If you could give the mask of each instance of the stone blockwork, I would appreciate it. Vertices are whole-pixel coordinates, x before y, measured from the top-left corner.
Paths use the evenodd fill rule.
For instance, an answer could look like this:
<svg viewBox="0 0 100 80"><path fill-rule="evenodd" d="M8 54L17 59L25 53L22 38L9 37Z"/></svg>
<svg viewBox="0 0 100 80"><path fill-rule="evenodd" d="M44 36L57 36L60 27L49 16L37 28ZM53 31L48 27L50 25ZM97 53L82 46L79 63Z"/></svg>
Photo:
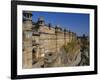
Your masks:
<svg viewBox="0 0 100 80"><path fill-rule="evenodd" d="M68 31L70 30L63 29L58 25L54 27L52 27L49 23L48 26L45 22L44 18L42 17L39 18L37 22L32 21L32 12L28 11L23 11L23 62L22 60L23 64L23 68L30 68L34 67L33 64L34 66L36 62L37 63L39 60L43 60L46 54L48 53L52 53L56 55L57 54L60 52L60 47L61 49L62 45L66 44L67 46L67 43L71 41L72 39L76 38L76 34L72 32ZM36 67L42 66L41 65L45 62L41 61L41 62L37 64L39 65L36 65Z"/></svg>

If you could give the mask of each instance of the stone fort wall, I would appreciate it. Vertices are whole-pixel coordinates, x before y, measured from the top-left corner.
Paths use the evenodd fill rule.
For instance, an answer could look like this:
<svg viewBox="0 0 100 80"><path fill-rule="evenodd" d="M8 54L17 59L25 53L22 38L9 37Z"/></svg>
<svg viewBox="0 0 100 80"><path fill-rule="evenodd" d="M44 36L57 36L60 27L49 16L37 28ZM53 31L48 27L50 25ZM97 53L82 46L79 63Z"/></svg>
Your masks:
<svg viewBox="0 0 100 80"><path fill-rule="evenodd" d="M76 38L76 35L72 32L65 30L66 29L62 30L60 26L53 27L49 25L49 26L45 24L45 22L43 18L38 18L40 19L36 22L33 22L32 19L32 13L30 12L23 12L23 16L25 16L23 20L23 27L22 25L23 29L23 52L22 50L23 57L23 61L22 59L23 64L23 68L32 68L32 64L36 61L37 61L42 58L46 56L44 55L49 52L51 52L55 54L59 53L61 47L65 44L68 45L66 44L72 40L72 39Z"/></svg>

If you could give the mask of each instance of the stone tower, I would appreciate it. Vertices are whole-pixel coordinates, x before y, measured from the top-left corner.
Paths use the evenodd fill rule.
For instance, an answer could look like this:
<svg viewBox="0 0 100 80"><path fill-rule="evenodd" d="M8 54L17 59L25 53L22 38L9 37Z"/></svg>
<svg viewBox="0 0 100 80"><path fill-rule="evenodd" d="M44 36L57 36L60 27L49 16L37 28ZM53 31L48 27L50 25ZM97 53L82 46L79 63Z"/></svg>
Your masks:
<svg viewBox="0 0 100 80"><path fill-rule="evenodd" d="M22 28L23 32L23 41L22 39L23 43L23 68L32 68L32 12L28 11L23 11L23 30Z"/></svg>
<svg viewBox="0 0 100 80"><path fill-rule="evenodd" d="M44 26L45 24L44 18L43 17L39 17L38 20L38 25L40 26Z"/></svg>

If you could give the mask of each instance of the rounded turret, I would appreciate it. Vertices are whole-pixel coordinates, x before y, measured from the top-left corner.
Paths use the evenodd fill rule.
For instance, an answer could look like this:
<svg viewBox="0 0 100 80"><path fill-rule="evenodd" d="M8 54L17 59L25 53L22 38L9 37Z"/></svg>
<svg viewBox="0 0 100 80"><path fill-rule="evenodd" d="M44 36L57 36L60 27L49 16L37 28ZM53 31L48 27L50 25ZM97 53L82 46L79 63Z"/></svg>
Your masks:
<svg viewBox="0 0 100 80"><path fill-rule="evenodd" d="M44 17L39 17L38 19L38 23L40 26L44 26L45 24Z"/></svg>
<svg viewBox="0 0 100 80"><path fill-rule="evenodd" d="M23 11L23 21L32 21L32 12L30 11Z"/></svg>

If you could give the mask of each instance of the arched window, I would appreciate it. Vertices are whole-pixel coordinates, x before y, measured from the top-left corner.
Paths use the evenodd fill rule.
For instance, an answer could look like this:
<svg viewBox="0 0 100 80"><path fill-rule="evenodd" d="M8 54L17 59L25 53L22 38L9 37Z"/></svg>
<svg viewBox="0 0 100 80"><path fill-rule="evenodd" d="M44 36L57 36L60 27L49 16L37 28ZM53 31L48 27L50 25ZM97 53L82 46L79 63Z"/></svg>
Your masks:
<svg viewBox="0 0 100 80"><path fill-rule="evenodd" d="M33 47L32 53L36 53L35 49Z"/></svg>

